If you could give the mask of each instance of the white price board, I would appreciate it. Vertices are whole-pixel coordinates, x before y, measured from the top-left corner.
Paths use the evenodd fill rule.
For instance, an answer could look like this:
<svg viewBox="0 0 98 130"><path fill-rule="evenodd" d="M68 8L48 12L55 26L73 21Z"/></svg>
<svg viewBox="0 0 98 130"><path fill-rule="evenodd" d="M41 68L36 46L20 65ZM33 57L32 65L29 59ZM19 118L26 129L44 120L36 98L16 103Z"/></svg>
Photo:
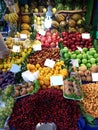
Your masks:
<svg viewBox="0 0 98 130"><path fill-rule="evenodd" d="M98 73L92 73L92 81L96 81L94 82L98 81Z"/></svg>
<svg viewBox="0 0 98 130"><path fill-rule="evenodd" d="M63 79L63 77L61 76L51 76L50 79L51 86L63 85L64 84Z"/></svg>
<svg viewBox="0 0 98 130"><path fill-rule="evenodd" d="M13 45L13 47L12 51L15 52L20 52L20 47L21 46Z"/></svg>
<svg viewBox="0 0 98 130"><path fill-rule="evenodd" d="M46 59L44 65L45 66L52 68L54 67L55 63L55 61L48 59Z"/></svg>
<svg viewBox="0 0 98 130"><path fill-rule="evenodd" d="M27 34L20 34L20 38L23 39L27 39Z"/></svg>
<svg viewBox="0 0 98 130"><path fill-rule="evenodd" d="M90 33L82 33L82 39L90 39Z"/></svg>
<svg viewBox="0 0 98 130"><path fill-rule="evenodd" d="M83 52L83 49L82 48L77 46L77 49L81 52Z"/></svg>
<svg viewBox="0 0 98 130"><path fill-rule="evenodd" d="M71 62L73 66L78 67L79 67L78 60L76 59L71 59Z"/></svg>
<svg viewBox="0 0 98 130"><path fill-rule="evenodd" d="M16 73L20 72L21 69L19 68L21 67L16 64L12 64L12 66L10 70L11 72Z"/></svg>
<svg viewBox="0 0 98 130"><path fill-rule="evenodd" d="M33 83L33 81L38 79L39 73L39 71L37 71L33 73L28 70L26 72L25 70L22 74L23 79L27 82L30 81L32 81Z"/></svg>
<svg viewBox="0 0 98 130"><path fill-rule="evenodd" d="M42 50L41 44L35 44L34 46L33 44L33 49L34 51L38 51Z"/></svg>

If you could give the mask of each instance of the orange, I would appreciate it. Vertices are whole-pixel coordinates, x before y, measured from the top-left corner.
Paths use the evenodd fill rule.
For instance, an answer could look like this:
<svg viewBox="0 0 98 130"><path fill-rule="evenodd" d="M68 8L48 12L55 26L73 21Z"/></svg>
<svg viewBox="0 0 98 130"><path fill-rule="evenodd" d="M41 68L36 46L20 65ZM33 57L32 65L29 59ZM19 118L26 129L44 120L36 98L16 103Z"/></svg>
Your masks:
<svg viewBox="0 0 98 130"><path fill-rule="evenodd" d="M40 64L36 64L36 66L35 64L36 68L40 68Z"/></svg>
<svg viewBox="0 0 98 130"><path fill-rule="evenodd" d="M43 80L39 80L40 85L42 86L44 83L44 81Z"/></svg>

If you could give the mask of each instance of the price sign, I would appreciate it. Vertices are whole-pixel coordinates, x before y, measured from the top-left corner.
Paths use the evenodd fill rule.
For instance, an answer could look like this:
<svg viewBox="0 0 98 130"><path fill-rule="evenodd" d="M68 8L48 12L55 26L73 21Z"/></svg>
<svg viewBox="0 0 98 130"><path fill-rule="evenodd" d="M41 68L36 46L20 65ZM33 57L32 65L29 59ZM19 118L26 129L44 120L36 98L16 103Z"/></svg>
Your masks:
<svg viewBox="0 0 98 130"><path fill-rule="evenodd" d="M12 64L12 66L10 70L11 72L16 73L20 72L20 66L19 66L16 64Z"/></svg>
<svg viewBox="0 0 98 130"><path fill-rule="evenodd" d="M71 59L71 62L73 66L78 67L79 67L78 60L76 59Z"/></svg>
<svg viewBox="0 0 98 130"><path fill-rule="evenodd" d="M55 63L55 61L48 59L47 58L44 64L44 66L46 66L52 68L54 67Z"/></svg>
<svg viewBox="0 0 98 130"><path fill-rule="evenodd" d="M77 49L81 52L83 52L83 49L82 48L77 46Z"/></svg>
<svg viewBox="0 0 98 130"><path fill-rule="evenodd" d="M98 73L92 73L92 81L96 81L94 82L98 81Z"/></svg>
<svg viewBox="0 0 98 130"><path fill-rule="evenodd" d="M63 77L61 76L51 76L50 79L51 86L63 85L64 84L63 81Z"/></svg>
<svg viewBox="0 0 98 130"><path fill-rule="evenodd" d="M43 30L39 30L39 34L40 34L44 36L46 32Z"/></svg>
<svg viewBox="0 0 98 130"><path fill-rule="evenodd" d="M90 39L90 33L82 33L82 39Z"/></svg>
<svg viewBox="0 0 98 130"><path fill-rule="evenodd" d="M15 52L20 52L20 46L14 45L12 51Z"/></svg>
<svg viewBox="0 0 98 130"><path fill-rule="evenodd" d="M34 80L38 79L39 73L39 71L37 71L33 73L29 71L26 71L22 73L22 76L23 78L26 82L31 81L33 82Z"/></svg>
<svg viewBox="0 0 98 130"><path fill-rule="evenodd" d="M20 38L23 39L27 39L27 34L20 34Z"/></svg>
<svg viewBox="0 0 98 130"><path fill-rule="evenodd" d="M37 44L33 45L33 47L34 51L38 51L42 50L41 44Z"/></svg>

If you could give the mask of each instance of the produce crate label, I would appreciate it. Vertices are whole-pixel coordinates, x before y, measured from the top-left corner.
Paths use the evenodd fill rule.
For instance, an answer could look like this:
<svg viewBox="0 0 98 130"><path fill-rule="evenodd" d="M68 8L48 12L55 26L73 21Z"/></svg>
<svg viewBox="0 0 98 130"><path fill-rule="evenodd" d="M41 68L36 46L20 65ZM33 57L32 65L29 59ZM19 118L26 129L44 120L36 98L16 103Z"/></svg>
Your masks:
<svg viewBox="0 0 98 130"><path fill-rule="evenodd" d="M39 32L38 33L44 36L46 33L44 30L39 30Z"/></svg>
<svg viewBox="0 0 98 130"><path fill-rule="evenodd" d="M15 52L20 52L20 46L14 45L12 51Z"/></svg>
<svg viewBox="0 0 98 130"><path fill-rule="evenodd" d="M35 44L37 45L33 45L33 47L34 51L38 51L42 50L41 44Z"/></svg>
<svg viewBox="0 0 98 130"><path fill-rule="evenodd" d="M92 81L98 81L98 73L92 73Z"/></svg>
<svg viewBox="0 0 98 130"><path fill-rule="evenodd" d="M90 39L90 33L82 33L82 39Z"/></svg>
<svg viewBox="0 0 98 130"><path fill-rule="evenodd" d="M27 34L20 34L20 38L23 39L27 39Z"/></svg>
<svg viewBox="0 0 98 130"><path fill-rule="evenodd" d="M83 52L83 49L82 48L77 46L77 49L81 52Z"/></svg>
<svg viewBox="0 0 98 130"><path fill-rule="evenodd" d="M28 71L23 72L22 75L23 79L27 82L30 81L34 82L33 81L38 79L39 73L39 71L37 71L33 73L27 70Z"/></svg>
<svg viewBox="0 0 98 130"><path fill-rule="evenodd" d="M71 59L71 62L73 66L78 67L79 67L78 60L76 59Z"/></svg>
<svg viewBox="0 0 98 130"><path fill-rule="evenodd" d="M10 70L11 72L16 73L20 72L21 68L20 66L16 64L12 64L12 66Z"/></svg>
<svg viewBox="0 0 98 130"><path fill-rule="evenodd" d="M50 79L51 86L63 85L64 84L63 81L63 77L61 76L51 76Z"/></svg>
<svg viewBox="0 0 98 130"><path fill-rule="evenodd" d="M45 66L52 68L54 67L55 63L55 61L48 59L46 59L44 65Z"/></svg>

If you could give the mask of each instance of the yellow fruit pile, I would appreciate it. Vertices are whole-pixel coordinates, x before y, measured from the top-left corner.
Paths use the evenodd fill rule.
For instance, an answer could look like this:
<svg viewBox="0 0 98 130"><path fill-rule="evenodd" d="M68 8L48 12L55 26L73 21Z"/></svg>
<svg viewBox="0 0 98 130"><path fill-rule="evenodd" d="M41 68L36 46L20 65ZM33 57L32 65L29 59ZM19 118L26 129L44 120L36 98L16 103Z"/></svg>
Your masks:
<svg viewBox="0 0 98 130"><path fill-rule="evenodd" d="M68 70L66 68L62 69L62 66L64 66L65 68L64 61L59 61L57 62L56 62L53 68L45 67L41 67L40 64L32 65L34 64L27 64L27 70L31 71L29 72L34 72L38 70L39 72L39 76L38 78L41 88L45 89L43 88L50 88L51 87L50 84L50 77L53 76L62 75L64 79L65 78L68 76ZM60 89L62 89L62 86L59 86ZM55 87L58 88L58 86Z"/></svg>
<svg viewBox="0 0 98 130"><path fill-rule="evenodd" d="M20 66L21 66L23 62L26 55L31 52L32 48L31 47L29 48L25 48L24 51L20 51L19 53L15 52L11 52L9 57L5 59L0 59L0 70L2 70L4 72L11 69L12 65L12 64L16 64Z"/></svg>
<svg viewBox="0 0 98 130"><path fill-rule="evenodd" d="M12 23L17 23L18 19L18 15L15 13L8 13L10 14L5 14L4 19L6 21Z"/></svg>

